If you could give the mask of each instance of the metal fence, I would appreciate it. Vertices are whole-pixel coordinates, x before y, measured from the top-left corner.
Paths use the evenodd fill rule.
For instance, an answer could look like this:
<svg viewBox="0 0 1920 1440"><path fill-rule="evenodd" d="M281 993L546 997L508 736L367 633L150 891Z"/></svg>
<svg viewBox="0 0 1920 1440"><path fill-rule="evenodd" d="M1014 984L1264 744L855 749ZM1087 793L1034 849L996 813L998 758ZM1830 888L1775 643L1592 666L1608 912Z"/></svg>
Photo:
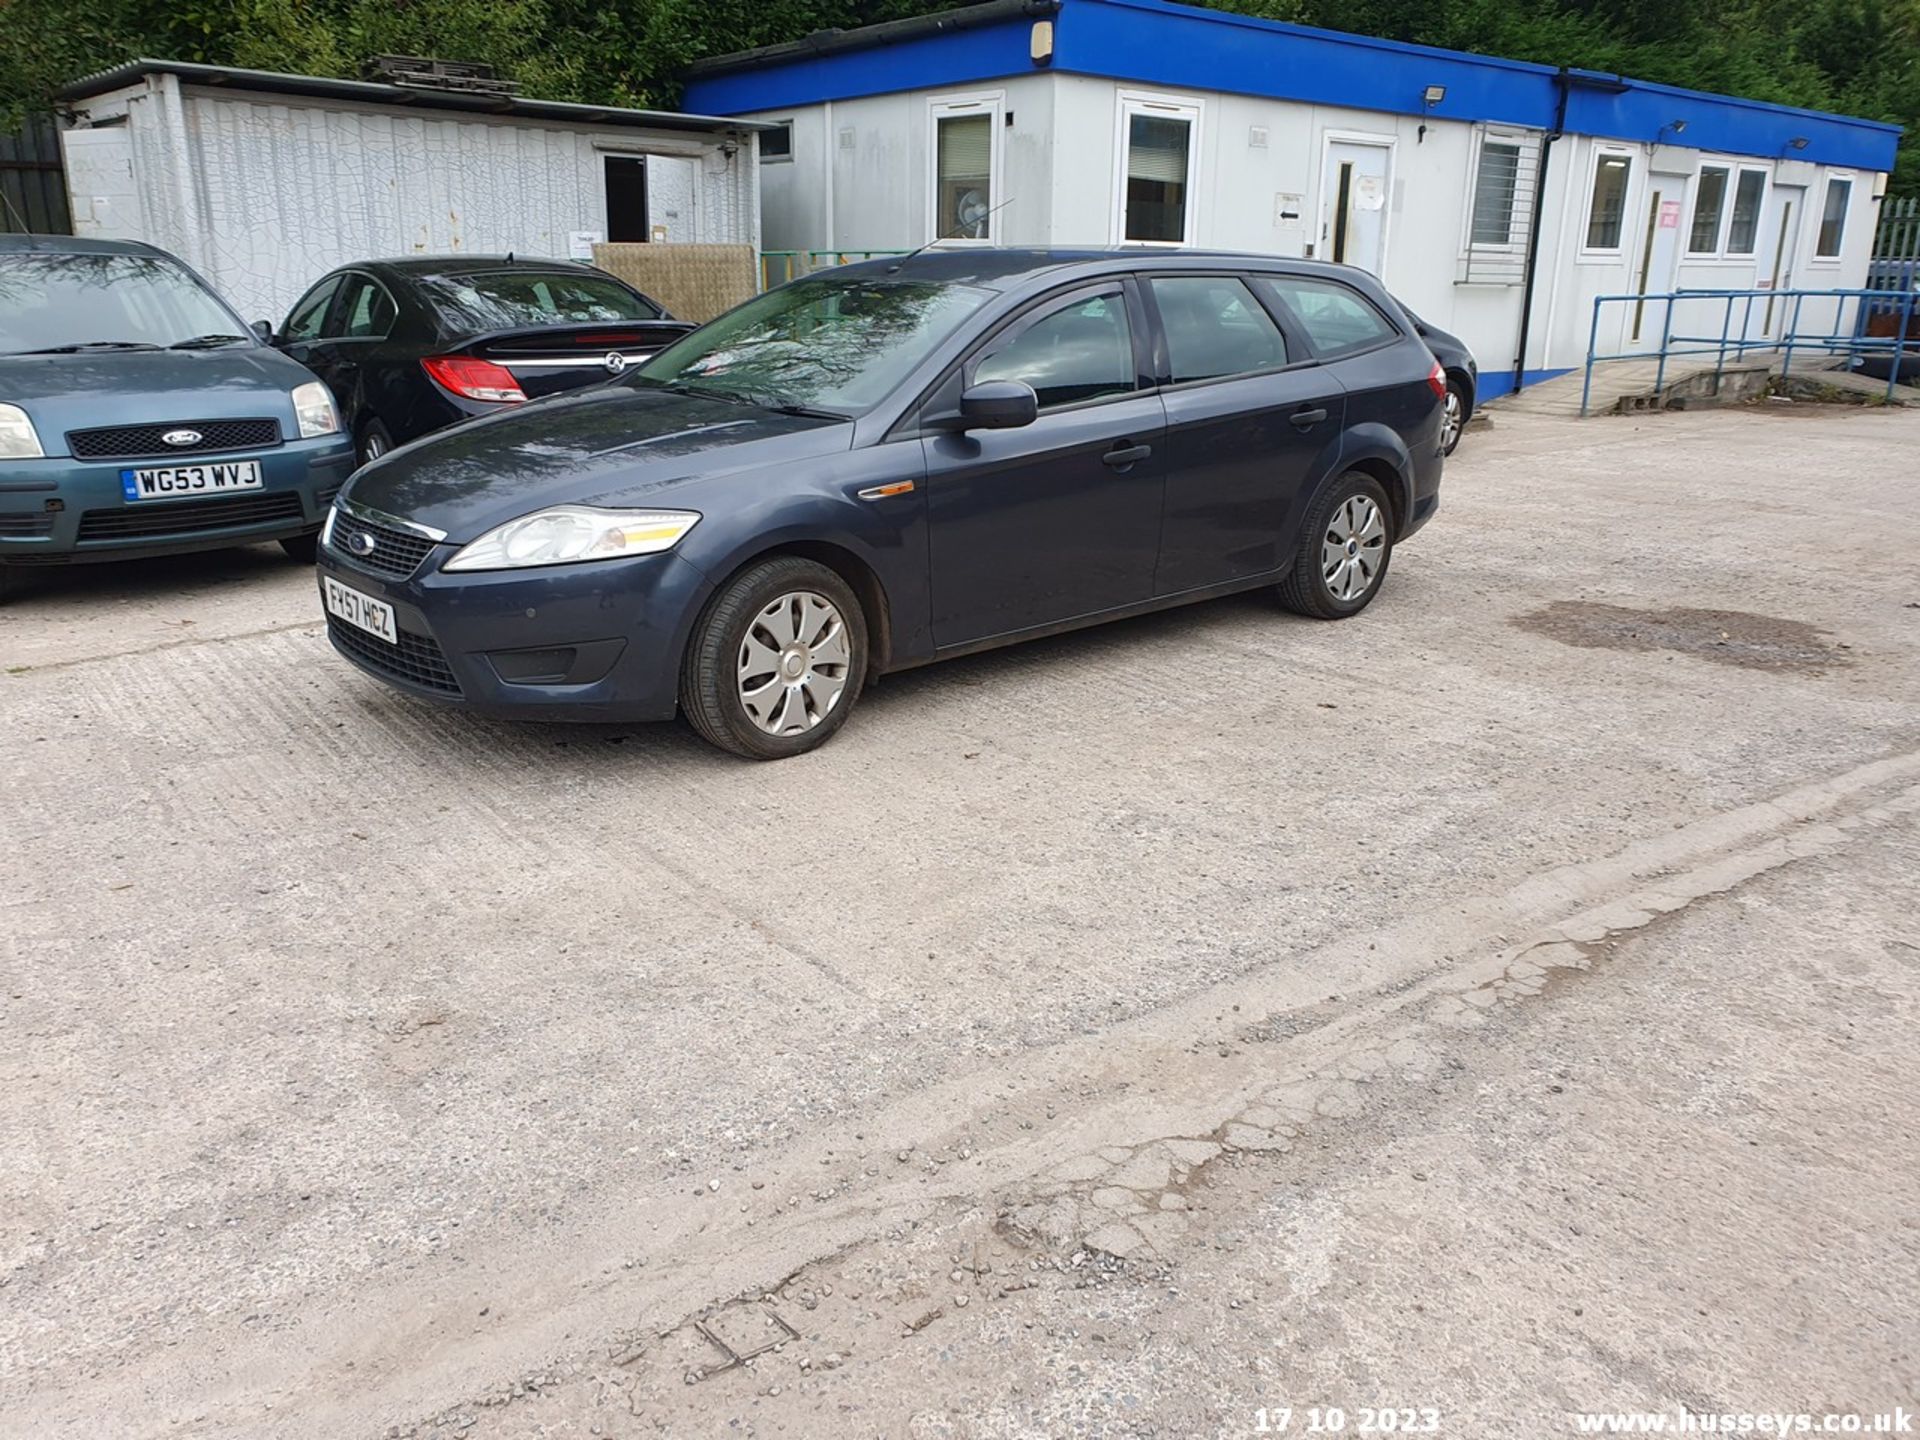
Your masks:
<svg viewBox="0 0 1920 1440"><path fill-rule="evenodd" d="M900 250L807 250L803 251L763 251L761 259L762 289L770 289L818 270L852 262L908 253Z"/></svg>
<svg viewBox="0 0 1920 1440"><path fill-rule="evenodd" d="M68 198L57 132L51 117L34 116L18 132L0 132L0 233L66 234L71 232Z"/></svg>
<svg viewBox="0 0 1920 1440"><path fill-rule="evenodd" d="M1862 307L1860 321L1862 330L1871 336L1894 335L1895 314L1902 308L1901 296L1911 296L1920 286L1920 196L1888 198L1883 202L1867 276L1867 288L1882 294ZM1910 337L1920 332L1910 328L1899 332Z"/></svg>
<svg viewBox="0 0 1920 1440"><path fill-rule="evenodd" d="M1912 332L1920 306L1920 294L1867 289L1755 290L1682 290L1664 293L1606 295L1595 297L1579 413L1588 414L1595 364L1613 361L1656 361L1655 394L1664 387L1670 360L1713 356L1716 383L1728 363L1754 353L1781 354L1781 374L1790 373L1795 355L1847 355L1849 370L1867 357L1891 356L1886 392L1890 401L1902 372L1900 336ZM1645 306L1663 319L1657 348L1606 352L1601 349L1602 332L1625 334L1628 317L1625 309L1609 312L1609 307ZM1890 325L1885 335L1869 334L1866 319L1875 306L1886 306Z"/></svg>

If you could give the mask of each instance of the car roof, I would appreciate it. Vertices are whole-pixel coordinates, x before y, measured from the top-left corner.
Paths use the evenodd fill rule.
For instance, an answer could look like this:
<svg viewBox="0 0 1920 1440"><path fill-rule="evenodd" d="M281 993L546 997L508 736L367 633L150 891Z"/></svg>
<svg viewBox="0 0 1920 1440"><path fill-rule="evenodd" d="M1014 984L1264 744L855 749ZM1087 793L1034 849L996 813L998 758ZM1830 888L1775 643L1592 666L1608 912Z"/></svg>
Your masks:
<svg viewBox="0 0 1920 1440"><path fill-rule="evenodd" d="M975 284L997 289L1012 289L1054 273L1126 263L1127 268L1170 271L1240 268L1278 271L1352 281L1361 277L1376 285L1372 276L1353 267L1273 255L1219 250L1175 249L1141 246L1065 248L1016 248L938 245L906 255L884 256L812 273L867 278L908 278Z"/></svg>
<svg viewBox="0 0 1920 1440"><path fill-rule="evenodd" d="M105 255L140 255L171 259L175 258L157 247L139 241L84 238L71 236L6 233L0 235L0 253L100 254Z"/></svg>

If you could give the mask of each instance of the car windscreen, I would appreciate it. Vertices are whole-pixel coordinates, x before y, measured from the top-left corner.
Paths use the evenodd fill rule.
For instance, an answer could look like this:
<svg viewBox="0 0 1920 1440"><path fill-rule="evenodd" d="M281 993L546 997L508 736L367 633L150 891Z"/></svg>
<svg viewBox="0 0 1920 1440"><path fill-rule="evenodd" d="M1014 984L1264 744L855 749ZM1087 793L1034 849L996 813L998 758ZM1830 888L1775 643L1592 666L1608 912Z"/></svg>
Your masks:
<svg viewBox="0 0 1920 1440"><path fill-rule="evenodd" d="M94 349L146 349L195 344L255 343L221 302L177 262L158 256L92 253L0 253L0 354L55 353Z"/></svg>
<svg viewBox="0 0 1920 1440"><path fill-rule="evenodd" d="M520 269L420 277L419 286L449 329L457 333L476 334L489 330L658 319L662 312L613 277L586 272Z"/></svg>
<svg viewBox="0 0 1920 1440"><path fill-rule="evenodd" d="M971 286L917 281L821 277L783 285L716 319L659 354L636 373L637 384L665 384L774 405L814 407L850 414L877 404L932 349L990 297L991 292Z"/></svg>

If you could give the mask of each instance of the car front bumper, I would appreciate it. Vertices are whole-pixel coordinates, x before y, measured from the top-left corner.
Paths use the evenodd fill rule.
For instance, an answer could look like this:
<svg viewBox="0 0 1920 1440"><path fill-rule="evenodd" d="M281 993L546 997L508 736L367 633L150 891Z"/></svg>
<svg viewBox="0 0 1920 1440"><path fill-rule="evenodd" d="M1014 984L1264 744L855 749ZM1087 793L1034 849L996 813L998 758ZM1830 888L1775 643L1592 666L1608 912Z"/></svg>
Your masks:
<svg viewBox="0 0 1920 1440"><path fill-rule="evenodd" d="M189 552L295 537L317 530L333 498L355 466L352 444L342 435L287 442L271 450L106 460L58 457L0 462L0 564L57 565ZM213 497L126 501L121 471L175 464L207 464L255 460L261 467L262 488Z"/></svg>
<svg viewBox="0 0 1920 1440"><path fill-rule="evenodd" d="M317 565L323 611L327 578L392 606L399 643L394 645L328 613L328 636L339 653L370 675L409 693L504 718L623 723L672 719L677 709L679 664L690 629L713 588L705 574L673 553L512 571L445 573L438 568L458 547L440 543L406 579L378 573L324 544Z"/></svg>

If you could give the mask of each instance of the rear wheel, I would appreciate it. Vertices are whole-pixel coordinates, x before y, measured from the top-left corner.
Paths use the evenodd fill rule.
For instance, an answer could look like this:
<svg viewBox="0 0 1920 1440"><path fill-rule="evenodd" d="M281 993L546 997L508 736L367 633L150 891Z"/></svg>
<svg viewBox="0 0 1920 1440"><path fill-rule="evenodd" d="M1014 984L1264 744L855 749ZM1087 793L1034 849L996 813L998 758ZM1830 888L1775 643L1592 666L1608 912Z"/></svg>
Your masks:
<svg viewBox="0 0 1920 1440"><path fill-rule="evenodd" d="M15 596L23 589L23 571L21 567L0 563L0 604Z"/></svg>
<svg viewBox="0 0 1920 1440"><path fill-rule="evenodd" d="M362 429L358 443L360 463L364 465L378 459L393 448L393 442L389 433L378 420L368 422Z"/></svg>
<svg viewBox="0 0 1920 1440"><path fill-rule="evenodd" d="M1327 487L1311 504L1289 576L1277 587L1284 606L1314 619L1342 619L1358 613L1379 593L1390 563L1393 543L1391 513L1385 490L1377 480L1361 471L1349 471Z"/></svg>
<svg viewBox="0 0 1920 1440"><path fill-rule="evenodd" d="M856 595L835 572L813 561L785 555L755 564L730 581L708 606L694 632L683 667L680 702L689 722L707 741L742 757L766 760L791 757L819 747L844 724L864 685L868 662L866 619Z"/></svg>
<svg viewBox="0 0 1920 1440"><path fill-rule="evenodd" d="M1458 378L1449 378L1443 406L1442 455L1451 456L1460 444L1470 407L1468 396L1463 384Z"/></svg>
<svg viewBox="0 0 1920 1440"><path fill-rule="evenodd" d="M278 543L289 558L299 563L310 564L315 561L317 553L318 533L282 539Z"/></svg>

